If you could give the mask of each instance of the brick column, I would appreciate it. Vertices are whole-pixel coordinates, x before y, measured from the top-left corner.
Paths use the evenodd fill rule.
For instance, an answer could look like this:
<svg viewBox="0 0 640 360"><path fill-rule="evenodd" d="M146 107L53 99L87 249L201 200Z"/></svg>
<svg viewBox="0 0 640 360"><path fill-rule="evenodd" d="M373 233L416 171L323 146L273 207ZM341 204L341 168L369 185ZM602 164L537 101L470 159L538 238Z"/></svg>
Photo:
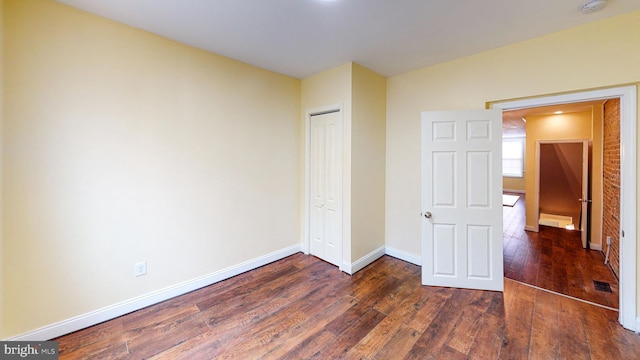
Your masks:
<svg viewBox="0 0 640 360"><path fill-rule="evenodd" d="M607 248L606 237L611 236L611 246L609 256L609 265L616 276L619 277L619 244L620 222L620 99L611 99L606 102L604 106L603 152L603 249L606 254Z"/></svg>

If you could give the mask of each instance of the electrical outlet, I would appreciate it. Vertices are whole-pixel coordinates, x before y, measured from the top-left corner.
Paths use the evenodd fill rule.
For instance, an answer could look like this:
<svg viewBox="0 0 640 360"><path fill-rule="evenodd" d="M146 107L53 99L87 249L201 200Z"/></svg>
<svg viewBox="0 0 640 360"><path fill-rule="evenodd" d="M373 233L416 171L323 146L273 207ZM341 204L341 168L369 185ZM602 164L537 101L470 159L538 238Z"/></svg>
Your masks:
<svg viewBox="0 0 640 360"><path fill-rule="evenodd" d="M134 273L135 277L146 275L147 271L147 266L146 261L144 261L142 262L136 263L134 266Z"/></svg>

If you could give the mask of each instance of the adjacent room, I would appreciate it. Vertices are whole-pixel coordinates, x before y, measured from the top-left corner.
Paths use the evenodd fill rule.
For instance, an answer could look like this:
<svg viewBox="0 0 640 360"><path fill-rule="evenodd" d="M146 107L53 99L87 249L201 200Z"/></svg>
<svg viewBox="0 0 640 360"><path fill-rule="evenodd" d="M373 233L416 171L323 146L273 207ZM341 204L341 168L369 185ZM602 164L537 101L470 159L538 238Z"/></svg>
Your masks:
<svg viewBox="0 0 640 360"><path fill-rule="evenodd" d="M619 110L619 98L508 111L503 113L503 163L504 219L505 277L613 308L618 309L619 245L619 225L612 222L620 218L619 209L604 205L619 202L620 155Z"/></svg>

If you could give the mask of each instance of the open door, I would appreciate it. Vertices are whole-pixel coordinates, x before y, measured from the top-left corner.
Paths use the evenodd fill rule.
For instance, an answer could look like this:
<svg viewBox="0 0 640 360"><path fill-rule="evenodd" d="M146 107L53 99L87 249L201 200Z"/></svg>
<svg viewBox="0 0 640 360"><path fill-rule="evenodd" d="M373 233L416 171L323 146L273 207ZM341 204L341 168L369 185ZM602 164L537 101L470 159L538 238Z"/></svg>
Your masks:
<svg viewBox="0 0 640 360"><path fill-rule="evenodd" d="M422 263L422 285L429 285L503 291L502 184L501 158L502 144L502 110L468 110L460 111L422 112Z"/></svg>
<svg viewBox="0 0 640 360"><path fill-rule="evenodd" d="M536 166L535 191L532 200L536 209L538 209L536 223L577 230L581 232L582 248L589 248L590 216L590 205L592 201L590 195L590 140L536 140ZM555 224L551 223L545 223L544 220L554 216L565 217L572 220L568 226L561 222Z"/></svg>
<svg viewBox="0 0 640 360"><path fill-rule="evenodd" d="M580 225L581 237L583 248L590 249L590 208L591 200L589 176L590 172L590 153L591 155L590 146L590 141L585 139L582 143L582 183L581 192L582 196L577 200L581 202L581 214Z"/></svg>

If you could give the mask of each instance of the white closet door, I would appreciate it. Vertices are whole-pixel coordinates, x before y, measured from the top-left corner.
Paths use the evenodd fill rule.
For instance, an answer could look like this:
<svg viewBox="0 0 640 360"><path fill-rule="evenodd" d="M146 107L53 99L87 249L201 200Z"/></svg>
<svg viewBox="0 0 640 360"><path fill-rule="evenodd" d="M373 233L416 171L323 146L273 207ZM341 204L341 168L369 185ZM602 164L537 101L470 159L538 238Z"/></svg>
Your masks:
<svg viewBox="0 0 640 360"><path fill-rule="evenodd" d="M342 242L342 168L341 115L338 111L310 116L310 250L311 254L340 267Z"/></svg>

